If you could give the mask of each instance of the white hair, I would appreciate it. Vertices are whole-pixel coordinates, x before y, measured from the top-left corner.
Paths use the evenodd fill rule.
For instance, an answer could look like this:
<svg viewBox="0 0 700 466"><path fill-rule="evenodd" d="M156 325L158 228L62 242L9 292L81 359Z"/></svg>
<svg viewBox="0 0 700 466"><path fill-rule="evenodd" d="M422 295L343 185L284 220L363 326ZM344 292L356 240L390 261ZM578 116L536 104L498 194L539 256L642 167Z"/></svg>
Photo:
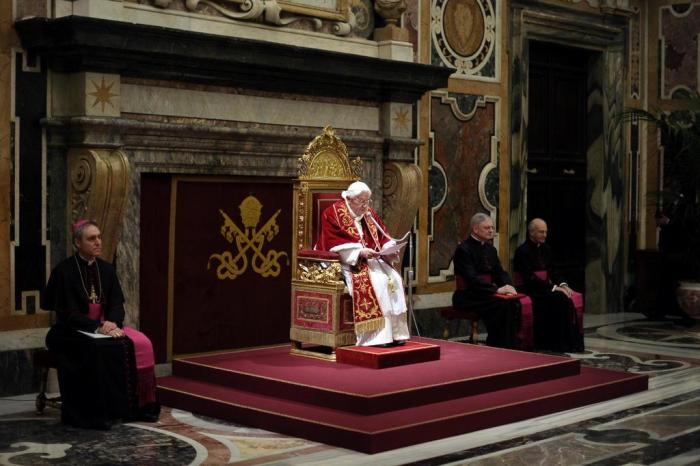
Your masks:
<svg viewBox="0 0 700 466"><path fill-rule="evenodd" d="M470 227L472 230L475 226L479 225L485 221L485 220L490 219L490 216L484 213L475 213L471 218L470 223Z"/></svg>
<svg viewBox="0 0 700 466"><path fill-rule="evenodd" d="M371 190L368 185L360 181L356 181L349 185L348 189L341 193L342 197L347 200L348 198L353 199L360 195L361 193L366 192L371 196Z"/></svg>

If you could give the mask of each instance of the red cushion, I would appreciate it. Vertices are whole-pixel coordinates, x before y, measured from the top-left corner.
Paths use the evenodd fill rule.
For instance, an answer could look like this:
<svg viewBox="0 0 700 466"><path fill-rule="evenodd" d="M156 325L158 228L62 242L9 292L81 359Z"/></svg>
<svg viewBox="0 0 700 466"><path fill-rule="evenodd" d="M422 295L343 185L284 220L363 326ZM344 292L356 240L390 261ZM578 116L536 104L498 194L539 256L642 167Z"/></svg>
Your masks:
<svg viewBox="0 0 700 466"><path fill-rule="evenodd" d="M321 215L326 208L331 206L337 201L342 199L341 193L336 191L332 192L314 192L312 195L312 214L311 237L310 247L316 244L320 230L320 223Z"/></svg>
<svg viewBox="0 0 700 466"><path fill-rule="evenodd" d="M334 252L308 249L302 249L297 251L297 259L312 259L335 260L339 260L340 255Z"/></svg>

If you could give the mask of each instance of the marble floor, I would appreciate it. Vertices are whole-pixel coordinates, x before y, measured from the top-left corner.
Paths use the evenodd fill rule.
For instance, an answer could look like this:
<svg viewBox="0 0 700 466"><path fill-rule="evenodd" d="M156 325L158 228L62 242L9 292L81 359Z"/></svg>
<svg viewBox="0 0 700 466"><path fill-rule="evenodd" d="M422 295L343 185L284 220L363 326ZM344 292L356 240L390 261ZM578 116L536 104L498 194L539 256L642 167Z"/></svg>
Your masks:
<svg viewBox="0 0 700 466"><path fill-rule="evenodd" d="M648 391L606 402L525 421L373 455L368 455L220 421L165 407L159 423L121 423L108 432L83 430L60 425L57 410L48 408L43 417L33 413L33 397L29 395L0 399L0 465L49 465L59 464L104 465L121 464L144 465L388 465L666 465L700 465L700 326L688 329L667 321L651 322L636 314L624 314L586 316L586 352L572 355L587 365L647 374L651 377Z"/></svg>

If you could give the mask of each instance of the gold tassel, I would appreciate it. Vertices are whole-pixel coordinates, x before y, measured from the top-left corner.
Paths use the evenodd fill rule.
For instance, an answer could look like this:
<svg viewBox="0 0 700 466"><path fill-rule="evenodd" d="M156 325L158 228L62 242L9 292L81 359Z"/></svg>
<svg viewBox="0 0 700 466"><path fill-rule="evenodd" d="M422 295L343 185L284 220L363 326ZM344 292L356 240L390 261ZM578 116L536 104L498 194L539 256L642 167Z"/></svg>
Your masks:
<svg viewBox="0 0 700 466"><path fill-rule="evenodd" d="M382 315L381 317L360 322L355 322L355 332L356 334L379 330L384 324L384 318Z"/></svg>

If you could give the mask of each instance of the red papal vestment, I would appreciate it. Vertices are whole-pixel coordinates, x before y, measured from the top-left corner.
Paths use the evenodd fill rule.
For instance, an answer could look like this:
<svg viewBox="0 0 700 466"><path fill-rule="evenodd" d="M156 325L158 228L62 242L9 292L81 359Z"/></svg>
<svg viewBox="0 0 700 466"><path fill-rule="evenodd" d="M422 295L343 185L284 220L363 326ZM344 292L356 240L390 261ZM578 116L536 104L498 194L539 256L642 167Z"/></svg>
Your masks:
<svg viewBox="0 0 700 466"><path fill-rule="evenodd" d="M391 264L381 259L364 259L359 257L360 251L365 247L379 251L396 243L386 233L386 228L374 210L370 209L364 216L356 218L344 199L325 209L321 218L321 229L316 249L339 253L345 281L353 299L353 313L358 346L364 346L390 343L395 340L406 340L410 337L406 319L406 304L401 277Z"/></svg>

